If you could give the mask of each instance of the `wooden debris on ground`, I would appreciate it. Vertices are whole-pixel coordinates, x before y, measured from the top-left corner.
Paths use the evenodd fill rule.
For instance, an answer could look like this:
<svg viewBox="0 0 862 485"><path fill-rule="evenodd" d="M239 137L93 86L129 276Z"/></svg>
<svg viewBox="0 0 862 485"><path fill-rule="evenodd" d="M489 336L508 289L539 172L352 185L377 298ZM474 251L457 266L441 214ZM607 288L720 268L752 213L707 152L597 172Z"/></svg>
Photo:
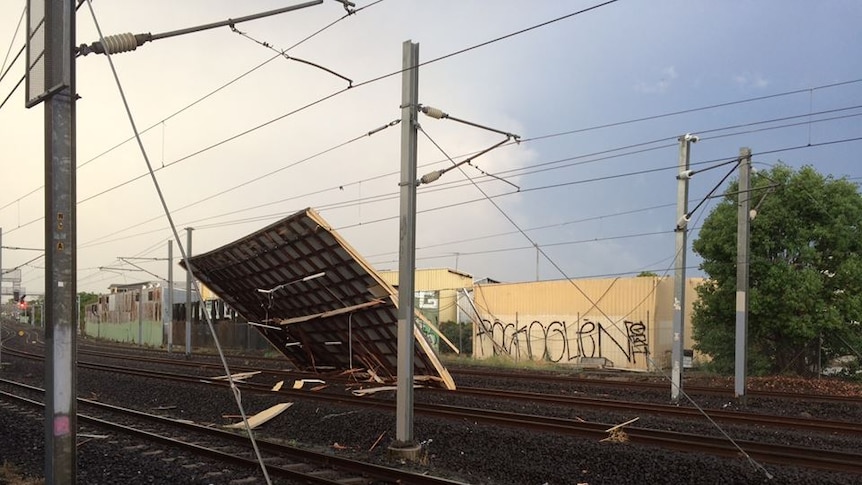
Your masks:
<svg viewBox="0 0 862 485"><path fill-rule="evenodd" d="M386 434L387 432L388 431L384 430L371 446L368 451L371 452L380 442Z"/></svg>
<svg viewBox="0 0 862 485"><path fill-rule="evenodd" d="M214 377L210 378L213 380L228 380L229 376L233 381L240 381L261 373L261 371L251 371L247 372L232 374L230 376L226 375Z"/></svg>
<svg viewBox="0 0 862 485"><path fill-rule="evenodd" d="M355 396L360 397L372 394L379 392L388 391L397 391L397 386L382 386L378 387L372 387L350 391ZM418 385L414 385L414 389L418 389L424 386Z"/></svg>
<svg viewBox="0 0 862 485"><path fill-rule="evenodd" d="M371 369L367 369L367 372L372 380L375 382L380 383L384 383L384 379L381 378L376 372Z"/></svg>
<svg viewBox="0 0 862 485"><path fill-rule="evenodd" d="M318 379L301 379L294 381L292 388L294 389L298 389L302 388L305 384L313 384L311 383L320 384L325 384L325 381Z"/></svg>
<svg viewBox="0 0 862 485"><path fill-rule="evenodd" d="M624 427L639 420L639 416L628 421L624 422L605 430L605 432L609 433L609 436L599 441L602 442L628 442L629 440L628 435L624 432Z"/></svg>
<svg viewBox="0 0 862 485"><path fill-rule="evenodd" d="M346 412L339 413L333 414L329 414L322 417L321 420L325 420L330 418L348 415L356 413L358 411L348 411Z"/></svg>
<svg viewBox="0 0 862 485"><path fill-rule="evenodd" d="M253 429L267 422L280 414L290 407L294 403L279 403L261 412L249 417L247 420L249 428ZM241 429L245 428L245 421L240 421L240 422L224 426L225 428L232 429Z"/></svg>

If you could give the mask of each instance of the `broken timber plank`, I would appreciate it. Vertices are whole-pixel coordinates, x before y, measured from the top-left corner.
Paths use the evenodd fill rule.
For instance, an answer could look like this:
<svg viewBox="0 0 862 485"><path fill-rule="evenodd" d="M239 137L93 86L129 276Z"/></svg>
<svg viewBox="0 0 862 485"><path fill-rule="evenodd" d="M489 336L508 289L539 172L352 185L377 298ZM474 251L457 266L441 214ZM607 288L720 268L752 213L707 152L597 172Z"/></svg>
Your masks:
<svg viewBox="0 0 862 485"><path fill-rule="evenodd" d="M249 428L253 429L267 422L280 414L290 407L294 403L280 403L252 416L247 419ZM245 428L245 421L240 421L240 422L224 426L225 428L232 429L240 429Z"/></svg>
<svg viewBox="0 0 862 485"><path fill-rule="evenodd" d="M235 381L243 380L253 376L261 373L261 371L253 371L249 372L231 374L230 377ZM212 377L211 380L227 380L229 376L227 374L222 376Z"/></svg>

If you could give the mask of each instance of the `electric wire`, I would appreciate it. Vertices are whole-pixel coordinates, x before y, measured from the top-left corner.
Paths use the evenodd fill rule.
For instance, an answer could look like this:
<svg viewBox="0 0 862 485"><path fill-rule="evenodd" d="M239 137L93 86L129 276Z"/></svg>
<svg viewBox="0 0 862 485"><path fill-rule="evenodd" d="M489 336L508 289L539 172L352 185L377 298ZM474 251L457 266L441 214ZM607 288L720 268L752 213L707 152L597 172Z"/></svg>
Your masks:
<svg viewBox="0 0 862 485"><path fill-rule="evenodd" d="M551 185L522 189L521 192L529 192L556 188L573 185L614 179L677 168L673 166L612 175ZM812 144L781 148L758 153L753 155L760 155L769 154L848 142L859 141L862 137L857 137ZM331 204L319 207L323 210L348 207L357 204L366 204L377 201L391 200L397 196L397 192L385 195L368 198L355 199L352 203L339 205ZM296 210L282 211L275 214L269 214L252 218L244 218L240 220L214 224L213 226L225 226L246 223L292 213ZM465 201L448 204L419 211L418 213L426 213L478 202L485 198L477 198ZM353 228L395 219L398 216L391 216L342 226L336 229L341 230ZM38 218L20 225L16 228L10 229L7 233L23 228L44 219ZM216 218L245 211L243 209L198 220L199 221ZM140 235L161 231L163 229L158 229L134 235L113 240L109 242L126 239ZM722 160L717 159L701 162L693 162L692 166L708 163L714 163ZM492 197L502 197L511 193L493 195ZM319 191L302 195L305 196L316 195ZM268 203L252 209L274 204ZM293 199L301 196L288 198Z"/></svg>
<svg viewBox="0 0 862 485"><path fill-rule="evenodd" d="M474 183L476 188L519 233L577 290L591 305L589 311L594 308L617 329L619 321L615 320L605 313L591 297L568 275L562 267L553 260L547 252L534 241L506 211L487 195L478 185ZM771 474L748 454L699 406L694 401L687 393L679 389L682 394L730 441L751 463L759 467L771 479ZM437 148L454 164L455 162L449 156L427 133L420 125L418 128L431 142ZM647 354L646 358L651 361L653 366L658 367L651 357ZM462 174L472 181L462 169ZM680 251L685 251L685 248L680 248ZM670 376L664 375L671 381Z"/></svg>
<svg viewBox="0 0 862 485"><path fill-rule="evenodd" d="M286 50L278 50L271 43L258 40L247 33L239 30L235 26L231 25L231 30L241 36L263 47L273 51L287 60L291 60L311 66L327 72L348 82L348 87L351 87L353 83L352 79L346 77L330 69L313 62L303 59L288 55Z"/></svg>
<svg viewBox="0 0 862 485"><path fill-rule="evenodd" d="M777 129L788 126L796 126L807 123L816 122L829 121L835 119L840 119L845 117L828 118L830 119L812 121L810 118L813 115L817 115L858 108L861 106L850 106L852 107L836 108L838 109L827 110L817 113L809 113L802 115L789 116L770 120L765 120L729 127L717 128L705 130L699 130L698 133L707 133L726 130L732 128L757 125L762 124L802 117L809 117L809 121L805 123L801 123L776 127L765 128L764 130ZM763 97L751 98L744 100L728 103L724 103L701 108L695 108L685 111L690 111L702 109L710 109L716 106L722 106L728 104L736 104L753 100L757 100L797 93L800 91L790 91L792 92L780 93ZM673 139L671 138L662 138L650 141L649 141L609 150L607 152L617 151L623 149L641 146L644 146L661 141ZM146 176L146 173L139 176L90 197L92 198L101 195ZM829 85L819 86L811 89L822 89L850 84L858 82L862 80L852 80L838 83L834 83ZM584 155L578 157L563 159L543 163L546 165L551 164L555 164L577 158L582 158L590 155ZM743 133L749 133L753 131L763 131L761 130L748 130L750 131L740 132L736 134L731 134L714 136L709 138L716 138L730 136L734 136ZM594 127L584 129L558 133L553 136L559 136L560 134L580 132L596 128ZM34 193L43 187L40 187L19 198L18 200L22 199ZM547 138L544 136L522 140L527 141ZM506 172L520 171L527 170L527 166L523 168L515 169ZM182 159L174 161L170 164L161 166L162 169L172 164L184 160ZM673 146L674 145L667 145L662 147L655 147L648 150L656 150L661 148ZM14 201L0 207L1 210L16 202ZM584 162L566 165L564 167L586 163L593 163L589 161L588 162ZM159 124L156 124L147 129L153 128ZM197 153L202 153L197 151L196 153L188 156L193 156ZM192 104L183 109L185 109L196 103ZM214 147L213 145L204 150ZM655 115L659 117L666 115ZM629 122L619 122L624 124ZM847 115L850 116L859 116L857 115ZM636 154L641 152L632 152ZM84 199L82 202L90 199ZM235 135L236 136L240 136L243 134ZM539 173L535 171L531 173ZM674 112L669 115L675 114ZM633 121L639 121L639 119ZM115 148L120 145L116 145ZM170 117L164 119L169 119Z"/></svg>
<svg viewBox="0 0 862 485"><path fill-rule="evenodd" d="M540 244L537 246L547 248L565 246L606 241L627 239L660 235L673 234L674 230L665 230L661 231L657 231L601 237L597 237L586 239ZM467 256L491 254L536 249L533 244L528 246L523 246L499 248L474 251L464 251L458 252L458 256ZM451 253L446 255L440 255L417 257L416 260L437 259L447 257L451 257ZM380 264L393 263L399 260L378 261L372 261L372 264ZM529 232L529 229L524 230Z"/></svg>
<svg viewBox="0 0 862 485"><path fill-rule="evenodd" d="M609 157L596 158L567 165L543 170L528 170L533 167L540 166L566 161L591 157L597 154L607 153L611 153L622 149L641 146L645 146L655 142L673 139L668 137L631 145L573 157L569 157L539 164L535 164L525 167L502 172L510 175L517 171L526 171L520 175L526 175L559 168L565 168L570 166L586 164L609 159L652 151L676 146L676 144L663 145L624 153ZM399 172L391 172L384 174L364 179L357 182L351 182L327 188L297 196L294 196L267 203L257 205L244 209L240 209L232 212L220 214L221 216L239 213L304 197L321 194L331 190L340 189L346 186L369 181L384 177L396 175ZM355 205L367 204L373 202L381 202L391 200L399 195L395 192L385 195L377 195L346 202L320 206L317 208L321 210L343 208ZM456 188L470 184L459 182L445 182L430 189L425 188L425 191L435 192L453 184L455 186L449 188ZM727 163L731 163L735 160L731 160L712 167L697 170L701 172L720 167ZM676 165L665 168L669 170L676 168ZM482 199L474 199L474 201L478 201ZM283 214L286 212L280 212L277 214ZM635 173L634 175L638 175L641 173ZM423 166L430 165L425 163ZM705 163L710 163L713 161L709 161ZM697 165L700 163L696 163L692 165Z"/></svg>
<svg viewBox="0 0 862 485"><path fill-rule="evenodd" d="M518 192L510 192L488 196L494 199L518 193L522 193L553 189L562 187L611 180L627 177L677 169L676 165L668 166L597 177L522 189ZM317 207L321 212L358 205L397 199L398 193L393 193L367 197L343 203L324 204ZM209 226L196 226L201 230L213 227L223 227L260 221L293 213L295 209L251 217L247 217L237 220L214 223ZM417 211L417 214L427 213L479 202L486 200L485 196L472 199L442 205ZM343 230L382 222L397 219L398 215L394 215L337 227L336 230ZM806 145L762 152L758 154L770 153L807 148L810 147ZM245 211L243 208L230 213L215 215L197 221L216 219L225 215L234 214ZM721 164L727 164L727 160L719 159L695 162L691 166L709 163L721 162ZM827 144L853 141L857 141L861 138L856 138L823 142ZM470 186L470 182L459 182L456 187ZM441 189L424 190L423 193ZM490 181L481 181L477 183L485 183ZM812 144L812 148L819 144Z"/></svg>
<svg viewBox="0 0 862 485"><path fill-rule="evenodd" d="M411 69L416 69L483 47L548 25L589 12L616 2L618 0L610 0L603 3L594 5L590 7L567 14L529 27L483 42L419 63L414 67L401 69L396 71L373 78L357 84L353 87L359 87L401 74Z"/></svg>
<svg viewBox="0 0 862 485"><path fill-rule="evenodd" d="M18 21L14 32L10 41L10 44L4 57L3 63L0 66L0 71L4 70L10 54L15 42L15 39L17 36L26 14L27 10L27 4L26 2ZM0 75L0 80L1 82L4 75L5 77L5 71L1 77ZM20 50L18 54L15 59L22 54ZM10 69L12 64L16 61L14 59L10 65Z"/></svg>
<svg viewBox="0 0 862 485"><path fill-rule="evenodd" d="M840 83L838 84L842 84L844 83Z"/></svg>
<svg viewBox="0 0 862 485"><path fill-rule="evenodd" d="M301 107L283 114L207 146L163 166L162 168L181 162L196 156L262 128L342 94L352 88L345 88L322 97ZM611 0L604 3L568 14L515 32L441 56L419 64L416 68L436 62L527 32L595 9L617 1ZM354 85L355 88L373 83L403 73L404 68ZM142 174L90 197L95 197L109 192L145 177L148 174ZM149 128L155 127L162 122L158 122ZM374 5L380 2L375 2L365 7ZM273 59L281 56L277 54Z"/></svg>
<svg viewBox="0 0 862 485"><path fill-rule="evenodd" d="M0 109L2 109L8 101L14 94L19 86L24 82L26 76L22 76L12 89L10 92L0 105Z"/></svg>
<svg viewBox="0 0 862 485"><path fill-rule="evenodd" d="M400 120L394 120L380 127L374 129L348 140L315 153L299 160L291 162L276 169L238 184L219 191L173 210L175 214L181 211L198 205L253 183L267 178L282 171L296 166L351 144L363 138L371 136L397 124L400 123ZM101 238L106 238L119 234L128 230L160 219L163 216L155 216L140 222L136 223L103 236ZM89 243L84 243L81 247L87 247ZM226 213L229 214L236 213L236 211Z"/></svg>
<svg viewBox="0 0 862 485"><path fill-rule="evenodd" d="M601 129L620 126L663 118L693 113L699 111L709 110L727 107L753 102L761 101L799 94L818 90L835 88L858 83L862 83L862 78L843 81L821 85L809 88L799 89L739 100L713 104L655 115L637 118L590 127L580 129L570 130L552 134L529 138L522 141L543 139L586 132Z"/></svg>
<svg viewBox="0 0 862 485"><path fill-rule="evenodd" d="M654 206L619 212L605 214L558 223L536 226L530 228L526 228L525 231L535 231L544 229L561 227L574 224L599 220L649 211L662 208L673 207L677 203L669 203ZM510 235L519 233L516 231L507 231L481 236L443 242L415 248L418 250L424 250L437 247L476 241ZM367 259L394 254L398 254L398 251L391 252L372 254L366 256Z"/></svg>
<svg viewBox="0 0 862 485"><path fill-rule="evenodd" d="M109 52L106 50L105 54L112 72L132 129L135 134L139 147L150 174L154 186L164 210L180 252L193 283L196 291L200 294L200 289L195 277L193 267L185 251L158 182L138 131L121 83ZM241 393L232 377L230 370L208 312L204 312L209 329L231 387L247 433L267 484L271 484L271 480L249 423L241 398ZM100 40L104 44L105 40L92 6L92 0L87 0L87 4Z"/></svg>
<svg viewBox="0 0 862 485"><path fill-rule="evenodd" d="M282 56L277 54L237 76L213 90L200 97L140 132L142 134L149 132L149 131L193 107L210 97L249 75ZM351 14L345 14L344 16L332 22L321 28L285 49L286 52L295 48L327 30L349 16ZM133 135L94 156L76 167L81 168L95 161L108 154L129 142L135 140ZM22 196L18 200L22 199L44 188L44 184ZM9 94L0 107L11 97L17 87L24 80L23 76L10 94ZM379 0L364 7L355 10L354 13L358 12L383 1ZM15 202L15 201L0 207L1 210ZM143 178L147 175L146 174L135 179ZM24 47L19 53L23 52Z"/></svg>
<svg viewBox="0 0 862 485"><path fill-rule="evenodd" d="M688 219L705 203L710 199L711 199L713 195L723 184L737 169L741 161L738 157L737 159L732 161L736 163L734 165L725 175L708 193L705 197L698 202L696 206L685 214L685 218Z"/></svg>
<svg viewBox="0 0 862 485"><path fill-rule="evenodd" d="M0 76L0 83L11 70L15 63L24 52L27 45L21 47L21 48L11 62L8 67ZM25 75L22 79L27 76ZM11 92L10 94L9 96L11 96ZM7 98L8 100L8 95Z"/></svg>

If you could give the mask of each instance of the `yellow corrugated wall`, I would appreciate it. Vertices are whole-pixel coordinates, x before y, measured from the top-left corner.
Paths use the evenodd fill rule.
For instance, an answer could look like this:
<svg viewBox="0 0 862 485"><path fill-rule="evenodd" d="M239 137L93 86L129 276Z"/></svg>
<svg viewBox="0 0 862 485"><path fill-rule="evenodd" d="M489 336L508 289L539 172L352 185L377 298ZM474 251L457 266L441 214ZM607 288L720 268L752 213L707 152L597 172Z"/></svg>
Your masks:
<svg viewBox="0 0 862 485"><path fill-rule="evenodd" d="M479 358L505 353L517 359L547 360L563 363L578 363L604 357L617 368L651 369L649 356L659 368L665 365L665 355L670 349L673 302L673 278L643 277L622 278L478 285L474 289L474 302L482 318L474 333L474 355ZM697 296L692 287L701 280L692 278L687 284L686 343L690 349L690 302Z"/></svg>
<svg viewBox="0 0 862 485"><path fill-rule="evenodd" d="M415 280L414 287L415 291L439 291L439 322L457 321L457 291L462 288L472 288L473 282L471 275L447 268L432 268L430 269L416 269L415 274ZM399 276L398 271L378 271L379 275L389 284L397 287Z"/></svg>

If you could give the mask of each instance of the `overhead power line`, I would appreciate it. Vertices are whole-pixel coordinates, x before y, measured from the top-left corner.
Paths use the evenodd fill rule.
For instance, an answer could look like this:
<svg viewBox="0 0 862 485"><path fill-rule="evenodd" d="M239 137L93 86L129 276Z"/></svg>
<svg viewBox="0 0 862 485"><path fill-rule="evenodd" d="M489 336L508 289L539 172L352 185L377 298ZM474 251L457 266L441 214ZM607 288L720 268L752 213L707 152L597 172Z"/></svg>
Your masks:
<svg viewBox="0 0 862 485"><path fill-rule="evenodd" d="M613 153L623 149L648 146L650 144L662 141L675 139L677 137L666 137L653 140L571 157L564 158L535 164L502 172L511 176L519 172L518 175L528 175L558 169L637 154L677 146L675 143L640 149L614 155L596 158L595 155ZM216 216L204 218L190 223L191 224L217 218L249 211L289 201L320 194L330 191L343 189L343 187L371 181L383 177L397 175L397 171L388 173L356 181L333 186L302 194L276 200L228 212L223 212ZM391 200L398 195L394 192L387 194L381 194L353 200L318 206L320 210L343 208L358 205ZM263 179L265 175L220 191L191 204L178 208L173 212L178 212L182 210L231 191L253 181ZM452 181L438 184L434 188L424 190L425 193L462 187L468 184L462 181ZM160 218L157 216L116 231L103 237L109 237ZM735 125L731 127L750 126L767 123L775 120L764 120L742 125ZM713 167L709 167L697 170L701 172L722 166L724 162ZM728 128L716 128L703 131L710 132L722 131ZM778 118L782 120L807 116L809 115L795 115L797 116ZM549 165L558 165L555 167L533 170L534 167L541 167ZM260 220L275 216L270 214L253 219ZM581 160L577 162L564 165L560 165L564 161ZM788 126L796 126L797 124L766 128L764 129L776 129ZM841 108L825 112L832 112L839 111L850 108ZM321 154L330 151L338 146L319 152ZM817 122L831 120L831 118L812 121ZM713 163L715 160L695 163ZM275 215L286 214L283 210ZM432 162L422 166L431 165L438 162ZM862 114L846 115L849 116L858 116ZM290 164L282 169L293 165L298 162ZM723 135L706 138L717 138ZM749 130L741 133L747 133L752 130ZM371 131L369 135L377 131ZM668 170L675 167L667 167Z"/></svg>
<svg viewBox="0 0 862 485"><path fill-rule="evenodd" d="M346 92L349 88L344 88L309 103L301 107L288 112L210 145L176 160L162 167L163 168L189 159L276 122L307 109ZM506 39L525 33L550 24L582 14L603 6L616 2L618 0L611 0L604 3L570 13L494 39L477 44L425 62L420 64L419 67L436 62ZM373 78L353 86L354 89L400 74L404 70L399 70L394 72ZM141 174L94 196L98 196L126 185L147 176L147 174ZM164 121L160 121L148 129L155 127ZM375 2L363 8L367 8L380 2ZM120 144L124 144L134 138L130 138ZM273 59L282 56L278 53ZM363 10L358 8L356 12Z"/></svg>

